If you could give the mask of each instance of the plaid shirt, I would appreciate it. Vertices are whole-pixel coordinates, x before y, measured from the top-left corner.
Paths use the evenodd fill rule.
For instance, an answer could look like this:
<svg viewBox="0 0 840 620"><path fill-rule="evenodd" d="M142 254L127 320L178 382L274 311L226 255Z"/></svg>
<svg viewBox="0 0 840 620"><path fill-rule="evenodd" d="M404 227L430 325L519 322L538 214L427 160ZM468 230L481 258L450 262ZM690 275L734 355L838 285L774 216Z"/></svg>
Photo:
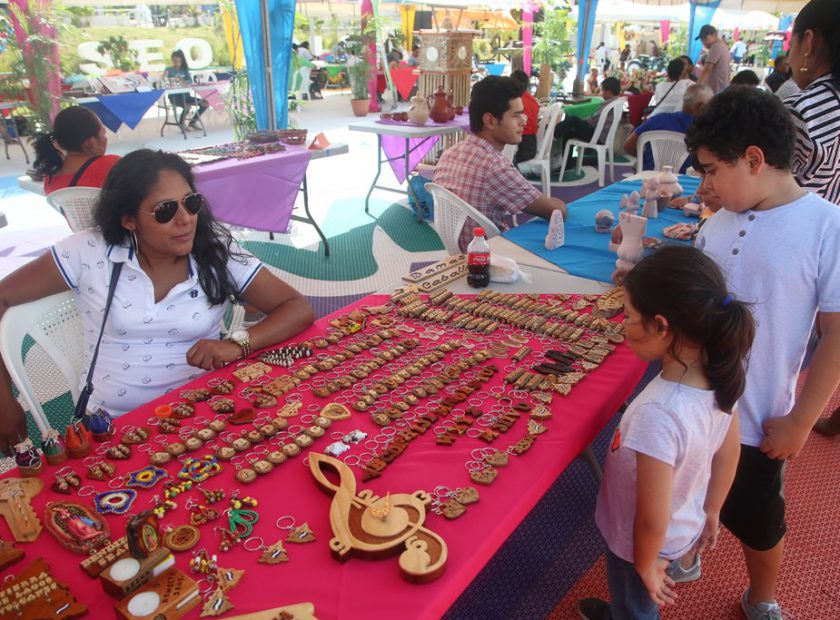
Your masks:
<svg viewBox="0 0 840 620"><path fill-rule="evenodd" d="M487 141L471 134L466 139L445 151L440 158L434 173L434 182L448 189L485 215L503 231L507 228L503 219L505 214L518 214L542 195L508 160ZM459 236L459 246L463 252L473 237L473 230L477 225L473 220L468 218Z"/></svg>

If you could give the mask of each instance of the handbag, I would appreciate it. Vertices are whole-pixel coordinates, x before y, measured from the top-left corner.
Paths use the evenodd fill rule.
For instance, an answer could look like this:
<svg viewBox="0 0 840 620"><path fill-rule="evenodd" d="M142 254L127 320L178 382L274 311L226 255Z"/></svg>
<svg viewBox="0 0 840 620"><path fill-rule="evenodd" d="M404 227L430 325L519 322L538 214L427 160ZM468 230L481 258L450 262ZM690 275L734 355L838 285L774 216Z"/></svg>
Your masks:
<svg viewBox="0 0 840 620"><path fill-rule="evenodd" d="M85 422L85 427L95 434L103 434L108 432L108 428L101 429L102 423L95 416L87 414L87 404L93 391L92 378L104 329L112 302L116 286L123 264L122 262L116 262L112 269L107 298L101 327L91 360L85 383L75 407L73 417L74 423L81 420ZM108 427L110 427L110 417L108 417Z"/></svg>

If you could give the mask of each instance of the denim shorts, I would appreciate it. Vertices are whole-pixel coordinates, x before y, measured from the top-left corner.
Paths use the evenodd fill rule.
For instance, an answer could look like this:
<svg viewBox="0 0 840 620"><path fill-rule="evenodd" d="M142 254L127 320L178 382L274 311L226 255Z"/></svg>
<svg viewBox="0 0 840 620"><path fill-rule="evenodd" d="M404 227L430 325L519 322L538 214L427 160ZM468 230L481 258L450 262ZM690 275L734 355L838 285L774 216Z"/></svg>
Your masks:
<svg viewBox="0 0 840 620"><path fill-rule="evenodd" d="M628 562L615 555L607 548L605 550L607 581L611 599L610 606L610 612L611 620L659 620L660 616L658 607L651 598L644 584L633 563Z"/></svg>

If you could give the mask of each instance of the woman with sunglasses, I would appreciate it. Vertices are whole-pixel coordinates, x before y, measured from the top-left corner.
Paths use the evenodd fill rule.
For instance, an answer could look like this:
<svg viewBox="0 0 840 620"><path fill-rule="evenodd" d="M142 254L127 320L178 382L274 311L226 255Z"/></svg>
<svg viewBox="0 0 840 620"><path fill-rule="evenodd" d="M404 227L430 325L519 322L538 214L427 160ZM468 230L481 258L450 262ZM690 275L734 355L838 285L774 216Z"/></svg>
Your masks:
<svg viewBox="0 0 840 620"><path fill-rule="evenodd" d="M255 350L278 343L297 334L313 321L313 313L304 296L277 278L253 256L240 248L225 229L214 220L201 194L197 193L191 169L179 156L161 151L139 150L126 155L113 168L104 185L95 212L96 227L77 233L59 242L49 252L0 281L0 317L8 307L74 289L86 344L85 376L101 325L113 266L122 263L95 366L89 410L101 408L117 417L199 376L203 370L217 369ZM11 394L8 372L0 364L0 449L9 454L11 446L27 438L22 410ZM268 316L247 331L235 332L230 339L219 339L219 325L233 297L245 301Z"/></svg>

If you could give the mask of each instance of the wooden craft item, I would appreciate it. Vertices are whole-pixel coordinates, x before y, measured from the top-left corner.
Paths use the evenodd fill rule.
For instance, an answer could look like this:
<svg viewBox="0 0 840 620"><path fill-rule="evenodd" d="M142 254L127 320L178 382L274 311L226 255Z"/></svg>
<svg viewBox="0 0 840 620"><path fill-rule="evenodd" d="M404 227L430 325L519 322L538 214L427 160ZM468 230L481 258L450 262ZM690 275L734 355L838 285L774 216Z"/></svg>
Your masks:
<svg viewBox="0 0 840 620"><path fill-rule="evenodd" d="M294 401L286 404L281 409L277 411L277 416L284 418L289 418L297 416L302 405L302 401Z"/></svg>
<svg viewBox="0 0 840 620"><path fill-rule="evenodd" d="M161 574L118 603L115 608L118 617L124 620L139 620L143 619L164 620L176 620L182 617L198 605L201 601L199 590L196 582L175 567L171 567Z"/></svg>
<svg viewBox="0 0 840 620"><path fill-rule="evenodd" d="M466 263L466 255L462 254L452 256L402 277L404 281L416 283L465 263Z"/></svg>
<svg viewBox="0 0 840 620"><path fill-rule="evenodd" d="M463 263L433 277L420 282L417 286L422 293L429 293L443 286L448 285L462 277L466 276L468 269L467 263Z"/></svg>
<svg viewBox="0 0 840 620"><path fill-rule="evenodd" d="M221 615L232 609L233 605L220 586L207 598L203 605L200 617L213 617Z"/></svg>
<svg viewBox="0 0 840 620"><path fill-rule="evenodd" d="M478 502L480 498L478 490L473 487L463 487L456 490L453 499L466 506Z"/></svg>
<svg viewBox="0 0 840 620"><path fill-rule="evenodd" d="M104 591L111 596L120 599L135 591L150 580L153 576L174 565L174 558L168 548L160 546L145 557L134 557L128 552L118 558L109 566L104 569L99 576Z"/></svg>
<svg viewBox="0 0 840 620"><path fill-rule="evenodd" d="M38 478L7 478L0 481L0 514L5 518L16 542L31 542L37 539L42 529L41 522L31 505L30 500L43 490L43 481Z"/></svg>
<svg viewBox="0 0 840 620"><path fill-rule="evenodd" d="M15 548L13 544L4 540L0 540L0 570L2 570L9 566L14 564L21 560L25 555L24 551Z"/></svg>
<svg viewBox="0 0 840 620"><path fill-rule="evenodd" d="M286 538L286 542L300 544L314 542L316 539L314 534L307 523L304 523L300 526L296 527L290 531Z"/></svg>
<svg viewBox="0 0 840 620"><path fill-rule="evenodd" d="M226 592L237 586L244 575L244 570L229 568L220 568L217 569L216 575L218 586L222 591Z"/></svg>
<svg viewBox="0 0 840 620"><path fill-rule="evenodd" d="M318 620L315 614L314 604L308 602L269 609L233 616L227 616L225 620Z"/></svg>
<svg viewBox="0 0 840 620"><path fill-rule="evenodd" d="M345 406L338 403L328 403L321 411L319 415L333 421L337 421L351 418L351 411Z"/></svg>
<svg viewBox="0 0 840 620"><path fill-rule="evenodd" d="M462 516L466 511L466 507L461 503L453 499L448 499L441 507L441 514L446 518L452 520Z"/></svg>
<svg viewBox="0 0 840 620"><path fill-rule="evenodd" d="M62 546L76 553L87 555L108 543L110 530L107 522L97 513L84 505L71 502L48 502L44 510L44 520L46 529L55 537Z"/></svg>
<svg viewBox="0 0 840 620"><path fill-rule="evenodd" d="M9 575L2 583L0 590L0 618L22 618L65 620L83 617L87 612L87 607L77 601L66 585L55 580L48 564L40 557L34 561L21 573L15 576Z"/></svg>
<svg viewBox="0 0 840 620"><path fill-rule="evenodd" d="M470 472L470 479L479 484L490 485L494 481L498 473L494 468L488 466L481 470L474 470Z"/></svg>
<svg viewBox="0 0 840 620"><path fill-rule="evenodd" d="M81 568L92 578L96 578L115 561L124 555L128 553L128 539L124 536L109 543L86 558L80 564Z"/></svg>
<svg viewBox="0 0 840 620"><path fill-rule="evenodd" d="M277 543L265 549L259 558L258 562L272 565L287 562L288 558L287 552L283 546L282 540L279 540Z"/></svg>
<svg viewBox="0 0 840 620"><path fill-rule="evenodd" d="M399 564L402 576L411 582L423 582L435 579L445 570L448 553L446 543L441 537L424 526L427 506L433 498L425 491L416 491L412 494L398 493L380 499L367 489L356 494L356 479L350 467L338 460L315 452L309 452L310 469L316 481L327 490L334 493L330 511L330 523L334 535L329 544L334 556L343 562L353 554L371 558L385 557L399 554ZM381 514L386 502L390 508L385 518L377 518L373 513L377 511ZM335 484L327 476L328 472L338 477L339 483Z"/></svg>
<svg viewBox="0 0 840 620"><path fill-rule="evenodd" d="M262 362L255 362L236 370L232 373L236 378L243 382L249 382L254 380L271 372L272 371L272 367Z"/></svg>
<svg viewBox="0 0 840 620"><path fill-rule="evenodd" d="M166 532L163 539L163 544L174 552L181 552L189 550L197 544L200 539L200 532L195 526L183 524L175 527Z"/></svg>

